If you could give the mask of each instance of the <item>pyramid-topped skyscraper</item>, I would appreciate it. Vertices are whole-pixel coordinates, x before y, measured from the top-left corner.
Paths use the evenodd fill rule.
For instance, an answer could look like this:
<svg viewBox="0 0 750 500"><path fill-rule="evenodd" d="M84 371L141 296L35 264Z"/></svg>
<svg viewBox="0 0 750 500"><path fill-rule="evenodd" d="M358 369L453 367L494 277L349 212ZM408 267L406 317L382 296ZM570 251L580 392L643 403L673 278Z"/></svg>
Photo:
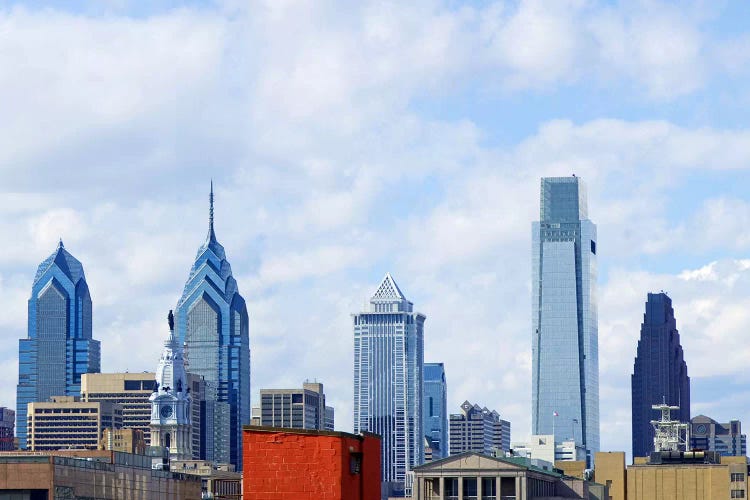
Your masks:
<svg viewBox="0 0 750 500"><path fill-rule="evenodd" d="M381 470L384 489L387 496L407 496L407 472L424 461L424 439L422 415L423 387L423 338L425 315L413 311L413 303L406 299L391 275L387 273L369 302L368 310L353 316L354 344L354 433L366 431L382 435L381 458Z"/></svg>
<svg viewBox="0 0 750 500"><path fill-rule="evenodd" d="M57 250L39 265L32 286L32 292L28 304L28 338L19 340L19 379L17 389L17 430L20 449L26 448L27 432L27 404L31 402L46 402L53 396L80 396L81 374L100 372L100 342L92 338L92 303L82 264L68 252L60 240Z"/></svg>
<svg viewBox="0 0 750 500"><path fill-rule="evenodd" d="M214 228L214 204L213 187L212 185L209 200L209 227L205 242L199 248L183 291L176 308L176 331L180 343L184 343L189 372L205 377L208 392L213 386L216 402L229 404L229 436L228 443L217 442L207 447L216 449L208 458L221 461L221 456L227 458L240 469L242 453L241 436L242 426L250 424L251 397L250 379L249 321L245 301L240 294L223 246L217 240ZM224 418L217 414L218 419Z"/></svg>

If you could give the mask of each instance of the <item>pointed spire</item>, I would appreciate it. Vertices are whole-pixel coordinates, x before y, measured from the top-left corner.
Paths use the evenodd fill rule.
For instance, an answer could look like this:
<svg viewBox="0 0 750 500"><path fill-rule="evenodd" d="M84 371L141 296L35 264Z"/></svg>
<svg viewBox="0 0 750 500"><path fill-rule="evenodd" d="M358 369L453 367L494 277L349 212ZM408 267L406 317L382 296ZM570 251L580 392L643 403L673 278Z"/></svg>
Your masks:
<svg viewBox="0 0 750 500"><path fill-rule="evenodd" d="M58 249L59 248L64 248L64 246L62 238L60 236L59 241Z"/></svg>
<svg viewBox="0 0 750 500"><path fill-rule="evenodd" d="M214 223L214 202L213 183L212 178L210 184L209 207L209 224L208 241L212 241L215 240Z"/></svg>

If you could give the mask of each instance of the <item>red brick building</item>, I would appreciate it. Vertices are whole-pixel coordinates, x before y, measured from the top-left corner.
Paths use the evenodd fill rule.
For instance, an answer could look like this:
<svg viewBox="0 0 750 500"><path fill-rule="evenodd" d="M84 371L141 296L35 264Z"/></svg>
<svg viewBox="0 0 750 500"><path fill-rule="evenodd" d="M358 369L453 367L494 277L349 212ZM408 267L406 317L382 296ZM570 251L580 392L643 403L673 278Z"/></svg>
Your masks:
<svg viewBox="0 0 750 500"><path fill-rule="evenodd" d="M369 433L358 435L336 432L254 426L246 426L243 430L243 499L251 500L381 500L380 437Z"/></svg>

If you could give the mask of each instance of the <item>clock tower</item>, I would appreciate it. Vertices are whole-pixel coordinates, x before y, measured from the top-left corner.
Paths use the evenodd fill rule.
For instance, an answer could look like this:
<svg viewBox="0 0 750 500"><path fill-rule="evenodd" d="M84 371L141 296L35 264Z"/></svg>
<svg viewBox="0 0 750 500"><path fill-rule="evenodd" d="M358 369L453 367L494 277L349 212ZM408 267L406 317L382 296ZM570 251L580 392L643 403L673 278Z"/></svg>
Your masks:
<svg viewBox="0 0 750 500"><path fill-rule="evenodd" d="M170 332L168 338L165 342L161 357L156 372L156 383L155 392L150 396L151 408L151 446L160 446L167 449L171 460L187 460L192 459L191 439L191 414L190 410L191 398L186 375L183 353L174 333L174 317L170 309L168 319Z"/></svg>

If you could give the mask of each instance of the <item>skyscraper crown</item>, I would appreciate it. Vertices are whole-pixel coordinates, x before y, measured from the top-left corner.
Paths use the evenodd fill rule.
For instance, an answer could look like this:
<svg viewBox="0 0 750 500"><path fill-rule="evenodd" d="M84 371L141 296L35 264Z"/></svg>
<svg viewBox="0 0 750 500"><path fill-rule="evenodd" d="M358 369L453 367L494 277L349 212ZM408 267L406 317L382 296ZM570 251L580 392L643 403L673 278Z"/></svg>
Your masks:
<svg viewBox="0 0 750 500"><path fill-rule="evenodd" d="M588 218L586 188L584 183L579 177L573 176L571 177L550 177L541 179L541 188L540 219L543 222L559 223L564 222L577 222Z"/></svg>
<svg viewBox="0 0 750 500"><path fill-rule="evenodd" d="M65 249L62 240L60 240L58 247L52 254L39 265L34 280L35 285L49 268L55 265L75 284L81 279L85 279L85 277L82 264Z"/></svg>

